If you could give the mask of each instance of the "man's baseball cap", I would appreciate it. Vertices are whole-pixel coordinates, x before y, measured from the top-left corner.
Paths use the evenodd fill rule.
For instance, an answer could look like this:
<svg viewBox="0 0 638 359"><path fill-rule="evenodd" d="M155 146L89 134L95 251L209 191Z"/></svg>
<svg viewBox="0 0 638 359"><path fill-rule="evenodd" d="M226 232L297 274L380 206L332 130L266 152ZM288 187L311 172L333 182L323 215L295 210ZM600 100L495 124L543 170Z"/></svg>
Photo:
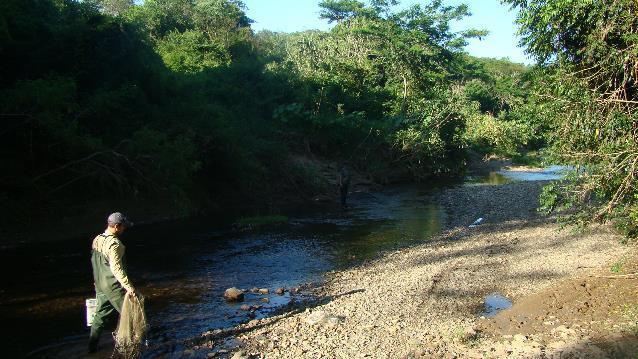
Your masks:
<svg viewBox="0 0 638 359"><path fill-rule="evenodd" d="M115 213L110 214L108 218L108 223L111 224L122 224L126 226L127 227L132 227L134 224L123 214L119 212L115 212Z"/></svg>

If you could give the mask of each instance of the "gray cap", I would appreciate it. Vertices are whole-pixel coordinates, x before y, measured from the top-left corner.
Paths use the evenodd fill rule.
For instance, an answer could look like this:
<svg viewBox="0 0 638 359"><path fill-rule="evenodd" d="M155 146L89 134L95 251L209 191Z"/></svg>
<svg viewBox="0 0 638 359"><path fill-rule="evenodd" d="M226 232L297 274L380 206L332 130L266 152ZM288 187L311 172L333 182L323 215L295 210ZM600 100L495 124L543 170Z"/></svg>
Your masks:
<svg viewBox="0 0 638 359"><path fill-rule="evenodd" d="M123 214L119 212L116 212L109 215L108 219L108 223L111 224L122 224L126 226L127 227L131 227L133 226L133 222L129 221L127 217Z"/></svg>

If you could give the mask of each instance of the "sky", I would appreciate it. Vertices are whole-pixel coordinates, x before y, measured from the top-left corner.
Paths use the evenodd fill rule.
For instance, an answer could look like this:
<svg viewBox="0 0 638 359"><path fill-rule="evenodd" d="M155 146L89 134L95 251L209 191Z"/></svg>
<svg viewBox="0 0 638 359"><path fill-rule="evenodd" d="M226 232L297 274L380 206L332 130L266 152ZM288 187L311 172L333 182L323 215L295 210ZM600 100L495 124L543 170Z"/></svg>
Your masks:
<svg viewBox="0 0 638 359"><path fill-rule="evenodd" d="M445 3L449 5L456 5L464 3L469 6L472 16L452 25L453 30L459 31L471 28L484 29L489 31L489 35L480 40L472 39L466 49L471 55L479 57L508 58L512 61L522 63L529 64L533 62L517 44L516 27L514 23L516 13L505 5L501 5L499 0L446 0ZM242 0L247 8L247 16L256 22L251 25L255 31L266 30L281 32L292 32L313 29L328 30L331 26L324 20L319 19L319 0ZM405 7L415 3L426 3L428 0L401 0L401 7Z"/></svg>

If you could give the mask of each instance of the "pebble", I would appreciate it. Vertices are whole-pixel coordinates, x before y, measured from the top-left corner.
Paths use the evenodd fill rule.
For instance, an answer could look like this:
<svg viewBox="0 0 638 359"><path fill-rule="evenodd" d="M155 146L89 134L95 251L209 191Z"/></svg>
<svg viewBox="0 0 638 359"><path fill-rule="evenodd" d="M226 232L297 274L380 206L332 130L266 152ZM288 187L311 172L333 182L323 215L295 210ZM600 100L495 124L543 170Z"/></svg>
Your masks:
<svg viewBox="0 0 638 359"><path fill-rule="evenodd" d="M231 359L247 359L249 358L245 353L244 351L238 351L233 355Z"/></svg>

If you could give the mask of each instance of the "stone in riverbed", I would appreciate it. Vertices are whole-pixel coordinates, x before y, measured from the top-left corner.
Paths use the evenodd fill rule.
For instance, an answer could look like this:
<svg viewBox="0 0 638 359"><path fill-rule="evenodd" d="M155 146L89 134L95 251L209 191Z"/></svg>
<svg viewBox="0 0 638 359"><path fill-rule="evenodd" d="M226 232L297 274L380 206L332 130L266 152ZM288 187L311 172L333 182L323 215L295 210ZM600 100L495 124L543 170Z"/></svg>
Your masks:
<svg viewBox="0 0 638 359"><path fill-rule="evenodd" d="M238 351L233 355L231 359L245 359L250 358L242 351Z"/></svg>
<svg viewBox="0 0 638 359"><path fill-rule="evenodd" d="M259 292L259 288L255 287L254 287L251 289L250 290L251 293L255 293L255 294Z"/></svg>
<svg viewBox="0 0 638 359"><path fill-rule="evenodd" d="M232 302L239 302L244 300L244 292L237 288L233 287L226 290L224 294L224 297L227 301Z"/></svg>
<svg viewBox="0 0 638 359"><path fill-rule="evenodd" d="M475 328L471 326L464 328L464 332L463 336L465 340L472 340L478 338L480 331Z"/></svg>
<svg viewBox="0 0 638 359"><path fill-rule="evenodd" d="M320 325L336 326L344 320L342 318L332 315L324 311L320 310L316 310L309 314L305 319L306 323L311 325L322 324Z"/></svg>
<svg viewBox="0 0 638 359"><path fill-rule="evenodd" d="M246 304L245 304L241 306L240 309L240 310L244 311L248 311L252 309L251 306L250 306Z"/></svg>
<svg viewBox="0 0 638 359"><path fill-rule="evenodd" d="M265 295L269 294L269 289L267 288L261 288L260 290L259 288L259 293L263 295Z"/></svg>
<svg viewBox="0 0 638 359"><path fill-rule="evenodd" d="M269 303L269 298L264 297L266 298L261 298L261 302L268 303Z"/></svg>
<svg viewBox="0 0 638 359"><path fill-rule="evenodd" d="M279 287L281 288L277 288L275 292L278 295L283 295L285 292L285 288L283 287Z"/></svg>

